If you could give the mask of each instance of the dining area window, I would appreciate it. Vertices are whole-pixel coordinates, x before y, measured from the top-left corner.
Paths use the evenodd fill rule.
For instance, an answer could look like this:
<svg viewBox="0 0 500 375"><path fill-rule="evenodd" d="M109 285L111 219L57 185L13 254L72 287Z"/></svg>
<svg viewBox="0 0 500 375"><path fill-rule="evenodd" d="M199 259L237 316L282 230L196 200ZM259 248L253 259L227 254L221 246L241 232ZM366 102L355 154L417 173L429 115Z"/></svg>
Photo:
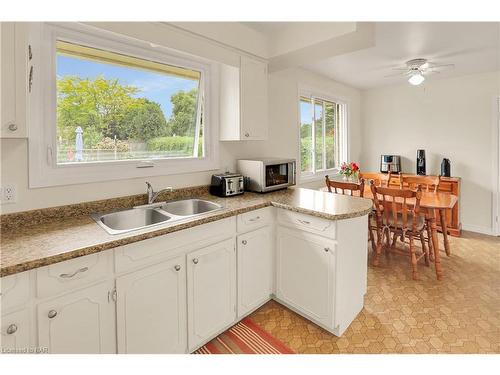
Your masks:
<svg viewBox="0 0 500 375"><path fill-rule="evenodd" d="M346 154L347 150L346 133L346 104L311 95L300 95L300 145L301 175L304 177L312 177L321 172L332 170L339 168L341 163L346 159Z"/></svg>

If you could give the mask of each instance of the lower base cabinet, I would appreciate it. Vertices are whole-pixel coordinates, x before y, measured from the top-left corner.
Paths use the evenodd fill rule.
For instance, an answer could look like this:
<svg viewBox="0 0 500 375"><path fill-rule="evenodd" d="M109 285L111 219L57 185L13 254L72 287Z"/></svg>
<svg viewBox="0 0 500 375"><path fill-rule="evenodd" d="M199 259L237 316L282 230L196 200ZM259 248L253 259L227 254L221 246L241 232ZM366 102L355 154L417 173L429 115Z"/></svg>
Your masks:
<svg viewBox="0 0 500 375"><path fill-rule="evenodd" d="M118 353L142 353L146 354L169 353L176 354L185 353L187 348L186 295L186 276L185 257L181 256L118 278L116 282L117 292L117 313Z"/></svg>
<svg viewBox="0 0 500 375"><path fill-rule="evenodd" d="M1 336L0 347L4 353L25 353L27 349L31 347L30 342L31 323L30 314L30 309L25 308L14 312L2 315L1 320Z"/></svg>
<svg viewBox="0 0 500 375"><path fill-rule="evenodd" d="M56 298L39 304L37 308L38 322L39 346L48 349L49 353L68 354L72 353L79 354L116 353L115 310L115 304L111 297L114 286L114 281L108 281L74 292Z"/></svg>
<svg viewBox="0 0 500 375"><path fill-rule="evenodd" d="M242 317L269 300L273 290L274 266L274 243L272 235L272 228L268 226L238 236L237 241L238 284L238 317Z"/></svg>
<svg viewBox="0 0 500 375"><path fill-rule="evenodd" d="M325 326L333 328L334 324L333 314L334 298L334 278L336 245L334 241L312 234L282 227L278 227L277 236L277 289L276 294L278 298L293 308Z"/></svg>
<svg viewBox="0 0 500 375"><path fill-rule="evenodd" d="M229 239L187 254L187 285L188 307L188 338L189 350L192 351L235 321L236 315L236 263L234 239Z"/></svg>

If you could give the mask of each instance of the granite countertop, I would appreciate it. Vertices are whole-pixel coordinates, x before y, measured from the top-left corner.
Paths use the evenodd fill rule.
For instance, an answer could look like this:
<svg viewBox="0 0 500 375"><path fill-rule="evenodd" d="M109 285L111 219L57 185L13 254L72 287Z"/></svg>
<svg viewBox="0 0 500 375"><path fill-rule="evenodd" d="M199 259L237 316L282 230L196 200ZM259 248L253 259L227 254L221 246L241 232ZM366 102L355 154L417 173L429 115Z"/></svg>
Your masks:
<svg viewBox="0 0 500 375"><path fill-rule="evenodd" d="M14 225L2 225L1 241L0 272L1 277L44 266L150 238L185 229L268 206L273 206L332 220L341 220L366 215L372 210L372 200L300 188L293 188L266 194L246 193L240 196L227 198L214 197L206 192L200 192L194 197L213 201L222 205L223 209L184 221L117 235L110 235L90 218L83 209L76 215L58 220L52 220L33 223L18 222ZM29 218L28 212L22 217Z"/></svg>

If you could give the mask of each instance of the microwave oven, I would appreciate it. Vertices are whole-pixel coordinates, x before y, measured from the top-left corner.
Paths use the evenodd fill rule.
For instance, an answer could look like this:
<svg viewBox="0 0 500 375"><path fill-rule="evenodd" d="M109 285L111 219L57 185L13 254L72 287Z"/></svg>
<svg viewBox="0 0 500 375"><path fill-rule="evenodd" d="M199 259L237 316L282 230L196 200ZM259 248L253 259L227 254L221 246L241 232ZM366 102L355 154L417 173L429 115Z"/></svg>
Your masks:
<svg viewBox="0 0 500 375"><path fill-rule="evenodd" d="M264 159L238 160L237 165L238 172L242 174L245 178L245 189L256 192L267 192L285 188L296 184L296 161L292 159L262 158Z"/></svg>

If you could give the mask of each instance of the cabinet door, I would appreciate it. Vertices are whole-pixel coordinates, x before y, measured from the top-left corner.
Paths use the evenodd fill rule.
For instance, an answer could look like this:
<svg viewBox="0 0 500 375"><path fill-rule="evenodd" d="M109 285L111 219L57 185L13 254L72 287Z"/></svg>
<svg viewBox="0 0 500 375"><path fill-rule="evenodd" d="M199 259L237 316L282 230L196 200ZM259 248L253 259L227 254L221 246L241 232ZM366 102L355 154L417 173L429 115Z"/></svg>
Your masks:
<svg viewBox="0 0 500 375"><path fill-rule="evenodd" d="M301 231L279 227L277 235L277 298L283 301L312 319L333 328L334 275L333 275L335 256L335 243L328 239Z"/></svg>
<svg viewBox="0 0 500 375"><path fill-rule="evenodd" d="M26 308L9 314L2 315L1 324L1 348L3 353L15 353L17 349L22 353L30 347L30 333L31 327L30 310Z"/></svg>
<svg viewBox="0 0 500 375"><path fill-rule="evenodd" d="M243 56L241 58L240 84L241 96L240 102L241 110L241 140L266 140L268 136L268 81L267 64L263 62L247 57Z"/></svg>
<svg viewBox="0 0 500 375"><path fill-rule="evenodd" d="M192 350L234 322L236 313L236 277L235 246L233 238L193 252L187 255L188 305L188 339L190 351Z"/></svg>
<svg viewBox="0 0 500 375"><path fill-rule="evenodd" d="M116 282L117 290L117 315L118 353L186 353L187 332L186 317L187 312L186 297L186 282L185 257L181 256L118 278Z"/></svg>
<svg viewBox="0 0 500 375"><path fill-rule="evenodd" d="M237 255L238 271L238 317L241 317L265 302L269 299L272 292L273 282L273 267L274 261L273 252L272 227L265 227L260 229L238 236L238 251Z"/></svg>
<svg viewBox="0 0 500 375"><path fill-rule="evenodd" d="M15 24L12 22L4 22L0 25L1 39L0 47L1 59L1 80L0 78L1 88L0 94L1 100L1 109L0 113L1 117L1 136L6 137L9 132L9 126L17 126L15 114L15 58Z"/></svg>
<svg viewBox="0 0 500 375"><path fill-rule="evenodd" d="M27 23L2 22L0 26L0 55L1 61L0 68L0 138L21 138L26 137L27 89Z"/></svg>
<svg viewBox="0 0 500 375"><path fill-rule="evenodd" d="M107 353L116 353L115 310L115 304L112 298L113 282L104 282L93 286L65 295L38 305L38 320L39 346L48 348L50 353L65 353L84 354Z"/></svg>

